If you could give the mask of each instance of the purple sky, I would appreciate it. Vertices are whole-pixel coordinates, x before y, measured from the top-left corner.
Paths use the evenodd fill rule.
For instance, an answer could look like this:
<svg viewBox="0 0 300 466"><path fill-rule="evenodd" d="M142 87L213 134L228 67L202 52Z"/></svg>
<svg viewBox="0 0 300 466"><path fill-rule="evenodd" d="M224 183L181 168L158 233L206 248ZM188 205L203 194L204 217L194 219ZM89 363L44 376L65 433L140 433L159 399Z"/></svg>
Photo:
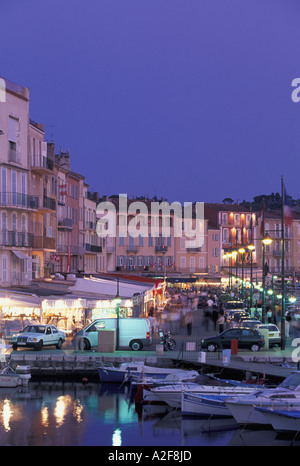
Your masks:
<svg viewBox="0 0 300 466"><path fill-rule="evenodd" d="M170 201L192 201L221 202L226 196L241 201L263 193L280 192L282 174L288 194L300 199L299 172L300 134L300 103L291 102L292 80L300 76L300 4L296 0L52 0L1 0L0 57L0 75L31 90L31 118L45 125L46 137L50 141L51 125L57 150L70 148L73 170L83 174L91 188L102 194L154 195L166 197Z"/></svg>

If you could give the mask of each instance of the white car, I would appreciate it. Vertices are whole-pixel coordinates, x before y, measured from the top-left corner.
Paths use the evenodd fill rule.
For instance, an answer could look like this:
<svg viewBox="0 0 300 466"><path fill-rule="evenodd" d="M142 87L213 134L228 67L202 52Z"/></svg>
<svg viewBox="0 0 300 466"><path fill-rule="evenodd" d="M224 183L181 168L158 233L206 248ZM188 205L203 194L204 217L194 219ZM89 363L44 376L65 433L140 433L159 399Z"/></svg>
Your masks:
<svg viewBox="0 0 300 466"><path fill-rule="evenodd" d="M43 346L56 346L57 349L61 349L63 344L66 339L65 333L59 330L53 325L45 325L42 324L38 325L29 325L24 328L20 333L13 335L11 339L10 344L12 344L13 349L17 349L19 347L30 347L39 350L41 350Z"/></svg>
<svg viewBox="0 0 300 466"><path fill-rule="evenodd" d="M257 330L266 329L269 331L269 346L280 345L281 343L281 333L277 326L274 324L268 323L264 323L266 324L261 324L256 326Z"/></svg>

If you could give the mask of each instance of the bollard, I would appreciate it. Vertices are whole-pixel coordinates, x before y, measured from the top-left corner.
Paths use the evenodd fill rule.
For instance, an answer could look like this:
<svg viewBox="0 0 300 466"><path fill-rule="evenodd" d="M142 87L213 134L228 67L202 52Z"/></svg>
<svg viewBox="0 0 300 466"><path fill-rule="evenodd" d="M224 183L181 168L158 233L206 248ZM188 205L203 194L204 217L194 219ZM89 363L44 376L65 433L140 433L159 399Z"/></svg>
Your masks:
<svg viewBox="0 0 300 466"><path fill-rule="evenodd" d="M231 342L231 354L235 355L238 354L238 340L236 339L232 339Z"/></svg>
<svg viewBox="0 0 300 466"><path fill-rule="evenodd" d="M162 356L164 353L164 346L161 344L157 344L156 347L156 354L160 356Z"/></svg>

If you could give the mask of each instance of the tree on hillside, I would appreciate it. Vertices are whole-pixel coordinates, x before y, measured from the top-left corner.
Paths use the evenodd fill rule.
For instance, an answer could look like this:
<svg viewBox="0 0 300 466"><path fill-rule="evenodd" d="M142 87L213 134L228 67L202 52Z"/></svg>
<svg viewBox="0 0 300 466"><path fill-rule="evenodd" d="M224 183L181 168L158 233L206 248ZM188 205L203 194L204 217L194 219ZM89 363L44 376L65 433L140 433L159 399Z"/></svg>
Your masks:
<svg viewBox="0 0 300 466"><path fill-rule="evenodd" d="M222 202L224 203L222 204L233 204L234 202L232 198L226 197L228 198L224 198Z"/></svg>

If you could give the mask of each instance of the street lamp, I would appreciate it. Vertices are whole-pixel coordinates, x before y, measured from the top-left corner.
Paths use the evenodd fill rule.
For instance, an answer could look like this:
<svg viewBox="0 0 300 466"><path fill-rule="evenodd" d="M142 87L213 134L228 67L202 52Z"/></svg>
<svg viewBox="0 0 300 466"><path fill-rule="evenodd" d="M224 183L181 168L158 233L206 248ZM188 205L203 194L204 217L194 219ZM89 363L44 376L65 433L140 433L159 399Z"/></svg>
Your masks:
<svg viewBox="0 0 300 466"><path fill-rule="evenodd" d="M236 278L235 283L237 279L237 253L238 255L237 250L233 249L231 253L232 255L232 259L236 260L235 261L236 270L236 274L235 276ZM233 268L233 264L232 262L232 266Z"/></svg>
<svg viewBox="0 0 300 466"><path fill-rule="evenodd" d="M114 300L114 303L116 307L117 320L116 333L116 349L118 352L119 348L119 343L120 337L119 339L120 334L119 319L119 308L121 301L119 294L119 274L117 277L117 294Z"/></svg>
<svg viewBox="0 0 300 466"><path fill-rule="evenodd" d="M227 257L228 255L229 261L229 286L231 292L232 289L232 252L228 252Z"/></svg>
<svg viewBox="0 0 300 466"><path fill-rule="evenodd" d="M266 245L270 245L272 243L272 239L269 234L266 234L262 239L262 286L263 290L262 291L263 296L262 305L262 323L265 323L266 313L265 291L265 247Z"/></svg>
<svg viewBox="0 0 300 466"><path fill-rule="evenodd" d="M244 300L244 256L245 250L242 246L242 248L239 248L238 252L241 254L242 264L242 300Z"/></svg>
<svg viewBox="0 0 300 466"><path fill-rule="evenodd" d="M250 296L250 308L252 308L253 304L253 253L255 249L255 247L253 243L251 243L247 246L250 251L250 281L251 285Z"/></svg>
<svg viewBox="0 0 300 466"><path fill-rule="evenodd" d="M273 241L269 234L266 234L262 240L263 244L266 245L270 245L272 242Z"/></svg>

